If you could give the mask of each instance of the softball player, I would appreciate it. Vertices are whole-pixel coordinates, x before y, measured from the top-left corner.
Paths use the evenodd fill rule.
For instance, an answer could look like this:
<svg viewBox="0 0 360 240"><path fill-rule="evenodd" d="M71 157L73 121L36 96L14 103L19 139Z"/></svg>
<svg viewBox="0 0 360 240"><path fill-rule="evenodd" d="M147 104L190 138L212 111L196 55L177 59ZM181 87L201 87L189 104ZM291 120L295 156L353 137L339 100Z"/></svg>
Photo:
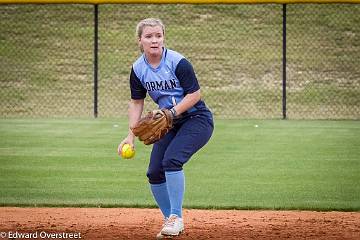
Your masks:
<svg viewBox="0 0 360 240"><path fill-rule="evenodd" d="M183 169L183 165L188 162L192 155L205 145L211 137L214 127L212 114L201 99L200 88L191 63L179 53L164 47L165 27L160 19L149 18L139 22L136 29L139 44L142 54L132 66L130 77L131 99L128 110L129 120L129 134L120 144L118 149L119 153L123 144L128 143L134 147L134 136L130 129L140 119L144 105L144 99L147 93L161 109L169 109L174 116L174 127L161 139L153 145L147 175L150 185L151 192L165 219L164 225L157 237L161 239L164 235L177 236L184 230L182 208L185 186L185 179Z"/></svg>

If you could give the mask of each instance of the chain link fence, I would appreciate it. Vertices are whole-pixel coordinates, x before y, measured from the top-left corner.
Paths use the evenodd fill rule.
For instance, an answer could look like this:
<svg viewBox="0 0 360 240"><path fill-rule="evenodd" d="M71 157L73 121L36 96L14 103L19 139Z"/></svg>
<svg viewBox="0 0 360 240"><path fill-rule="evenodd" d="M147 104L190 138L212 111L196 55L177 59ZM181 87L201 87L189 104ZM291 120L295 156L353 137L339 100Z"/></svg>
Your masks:
<svg viewBox="0 0 360 240"><path fill-rule="evenodd" d="M360 68L358 63L360 59L360 5L323 5L310 4L308 5L289 5L288 10L287 35L288 41L288 62L287 66L288 80L287 94L288 104L288 116L291 118L302 118L325 119L329 118L352 119L360 119Z"/></svg>
<svg viewBox="0 0 360 240"><path fill-rule="evenodd" d="M127 106L130 96L128 79L132 64L140 55L135 36L135 28L138 21L148 17L161 18L166 25L166 46L183 54L192 62L201 86L203 98L218 118L233 118L278 119L283 117L283 77L282 73L283 35L283 4L232 5L150 4L104 4L98 6L98 70L98 117L121 117L127 115ZM42 5L0 5L0 117L92 117L94 113L94 5L70 4L61 5L46 4ZM287 8L287 59L286 114L288 119L360 119L360 70L358 62L360 57L360 5L354 4L289 4ZM156 107L147 97L146 111Z"/></svg>

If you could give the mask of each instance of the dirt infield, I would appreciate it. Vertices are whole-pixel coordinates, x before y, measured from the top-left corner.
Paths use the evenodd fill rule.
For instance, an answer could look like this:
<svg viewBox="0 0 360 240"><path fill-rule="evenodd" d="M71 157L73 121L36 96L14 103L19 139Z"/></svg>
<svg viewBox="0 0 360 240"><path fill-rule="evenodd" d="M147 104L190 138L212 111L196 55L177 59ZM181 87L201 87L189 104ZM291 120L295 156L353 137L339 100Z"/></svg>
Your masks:
<svg viewBox="0 0 360 240"><path fill-rule="evenodd" d="M227 210L223 211L217 210L184 210L185 232L175 239L283 239L360 239L360 212L321 212L299 211L238 211ZM159 210L155 209L102 208L25 208L1 207L0 212L0 239L80 239L127 239L154 239L162 224L162 220Z"/></svg>

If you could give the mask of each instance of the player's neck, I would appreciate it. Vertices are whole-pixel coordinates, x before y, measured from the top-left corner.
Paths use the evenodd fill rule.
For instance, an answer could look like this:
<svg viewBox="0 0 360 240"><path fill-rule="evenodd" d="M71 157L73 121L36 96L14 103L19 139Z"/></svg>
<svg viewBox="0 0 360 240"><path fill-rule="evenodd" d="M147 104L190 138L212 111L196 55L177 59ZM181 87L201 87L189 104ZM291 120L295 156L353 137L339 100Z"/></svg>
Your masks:
<svg viewBox="0 0 360 240"><path fill-rule="evenodd" d="M160 65L162 57L162 54L146 54L145 53L146 59L150 65L154 68L156 68Z"/></svg>

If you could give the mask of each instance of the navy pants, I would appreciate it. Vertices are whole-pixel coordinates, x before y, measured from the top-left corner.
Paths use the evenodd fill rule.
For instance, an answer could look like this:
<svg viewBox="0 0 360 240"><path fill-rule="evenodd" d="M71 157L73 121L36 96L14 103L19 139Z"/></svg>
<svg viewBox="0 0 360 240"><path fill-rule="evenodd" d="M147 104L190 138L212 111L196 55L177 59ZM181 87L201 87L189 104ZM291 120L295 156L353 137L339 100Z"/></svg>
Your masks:
<svg viewBox="0 0 360 240"><path fill-rule="evenodd" d="M168 133L160 140L153 145L147 175L150 184L160 184L166 182L165 175L165 171L180 171L185 163L190 159L192 155L204 146L209 140L212 134L214 127L212 116L208 114L192 114L191 116L187 116L177 122L172 130Z"/></svg>

